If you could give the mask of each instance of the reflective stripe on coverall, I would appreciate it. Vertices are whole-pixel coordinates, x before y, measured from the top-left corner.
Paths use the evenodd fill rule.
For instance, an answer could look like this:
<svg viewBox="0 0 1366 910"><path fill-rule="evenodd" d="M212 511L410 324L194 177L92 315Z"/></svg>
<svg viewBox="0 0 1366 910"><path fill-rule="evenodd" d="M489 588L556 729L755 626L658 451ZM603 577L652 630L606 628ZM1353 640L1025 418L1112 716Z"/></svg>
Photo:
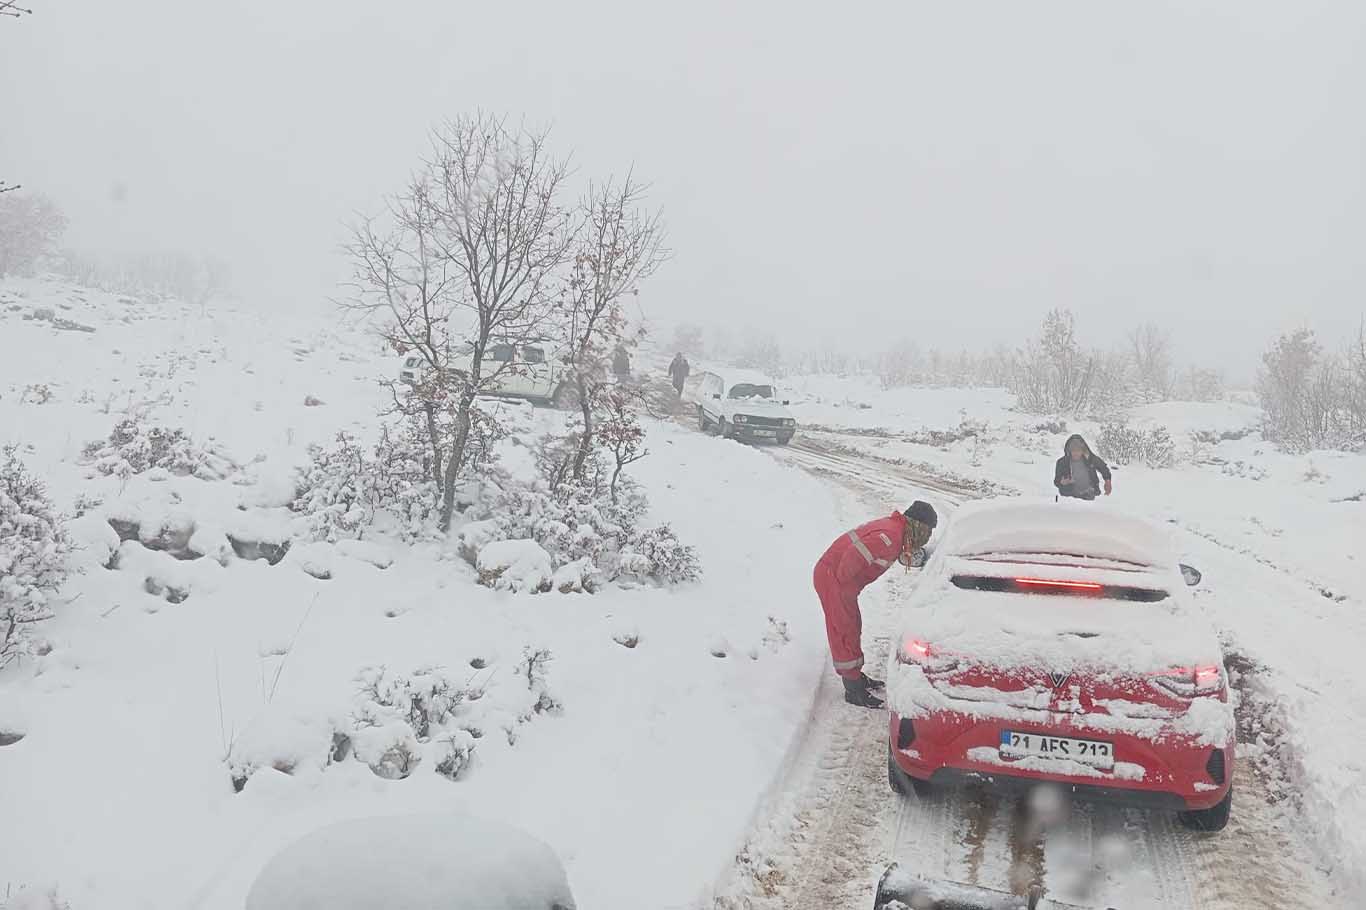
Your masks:
<svg viewBox="0 0 1366 910"><path fill-rule="evenodd" d="M861 646L861 615L858 602L860 592L884 573L898 559L908 519L900 512L894 512L891 516L866 523L840 537L826 551L816 565L812 578L825 615L828 639L835 669L841 677L859 678L864 662Z"/></svg>

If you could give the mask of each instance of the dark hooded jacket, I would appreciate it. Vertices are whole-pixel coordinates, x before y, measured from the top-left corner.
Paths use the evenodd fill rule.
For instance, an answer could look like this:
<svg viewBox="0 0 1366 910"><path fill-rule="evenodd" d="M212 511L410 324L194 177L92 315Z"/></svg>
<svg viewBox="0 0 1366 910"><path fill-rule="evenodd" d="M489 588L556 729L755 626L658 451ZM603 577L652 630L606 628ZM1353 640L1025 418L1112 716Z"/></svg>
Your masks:
<svg viewBox="0 0 1366 910"><path fill-rule="evenodd" d="M1071 458L1068 450L1074 441L1080 441L1086 448L1087 454L1082 463L1090 474L1090 488L1099 493L1102 489L1101 478L1109 482L1112 476L1109 466L1093 452L1082 436L1074 433L1065 443L1062 457L1056 462L1054 484L1061 496L1074 497L1074 485L1064 484L1063 480L1070 476L1071 468Z"/></svg>

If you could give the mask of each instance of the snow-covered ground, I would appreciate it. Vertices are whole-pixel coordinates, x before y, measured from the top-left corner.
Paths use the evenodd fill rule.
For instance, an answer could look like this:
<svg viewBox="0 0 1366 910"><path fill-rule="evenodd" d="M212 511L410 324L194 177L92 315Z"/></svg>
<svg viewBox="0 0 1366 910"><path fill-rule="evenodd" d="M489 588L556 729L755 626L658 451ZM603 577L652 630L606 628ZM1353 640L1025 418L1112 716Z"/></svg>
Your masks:
<svg viewBox="0 0 1366 910"><path fill-rule="evenodd" d="M927 837L951 846L960 803L944 800L918 815L884 801L885 728L877 716L842 705L830 685L823 629L809 581L812 563L836 532L918 494L945 505L991 491L1051 495L1052 465L1071 431L1097 442L1100 426L1080 421L1064 428L1012 411L1008 393L987 390L882 390L865 377L792 377L780 383L803 427L791 450L755 449L702 435L682 422L649 422L649 457L629 469L651 496L651 523L666 521L700 554L703 580L674 589L609 586L596 594L517 594L485 588L454 542L297 544L277 562L238 556L227 535L267 548L296 529L286 509L308 448L346 430L368 439L386 393L376 383L396 367L363 332L284 316L155 304L41 280L0 283L0 443L14 442L73 521L80 568L40 632L52 649L0 673L0 886L57 887L73 908L241 908L251 882L274 854L306 833L346 819L450 810L512 823L552 846L583 908L697 907L733 863L759 864L755 827L844 845L801 877L860 904L880 861ZM1366 723L1366 578L1358 541L1366 539L1366 456L1335 453L1285 456L1260 440L1249 405L1168 403L1135 410L1132 426L1166 426L1176 443L1175 468L1120 467L1115 501L1171 524L1182 557L1206 573L1196 594L1233 656L1242 698L1239 753L1278 805L1219 842L1237 849L1236 837L1279 838L1314 843L1317 862L1345 885L1366 869L1366 802L1357 733ZM361 676L377 691L414 675L460 692L445 740L413 745L421 761L405 779L381 778L386 742L358 733L350 747L365 761L338 756L332 734L363 706ZM99 475L82 451L130 413L212 445L221 478ZM557 425L556 412L509 407L504 466L529 471L525 442ZM1189 870L1226 856L1170 837L1170 825L1153 841ZM914 582L900 576L870 593L868 610L888 613ZM870 830L889 823L888 844L864 855L839 825ZM1274 871L1278 887L1309 867L1297 846ZM808 765L820 799L780 791ZM199 559L176 559L163 545L187 533ZM1132 828L1136 817L1096 815L1096 827ZM641 355L637 368L661 371L668 356ZM975 868L955 853L944 872ZM796 804L790 825L776 820L784 803ZM869 787L844 789L844 768ZM986 852L1006 836L985 827Z"/></svg>
<svg viewBox="0 0 1366 910"><path fill-rule="evenodd" d="M224 535L272 541L288 534L294 472L311 442L326 443L342 428L366 437L384 394L376 382L395 366L364 334L275 316L147 303L38 279L0 284L0 443L19 442L22 457L74 520L80 568L40 631L51 651L0 671L0 732L23 737L0 749L0 883L35 888L55 883L73 908L240 908L253 878L273 854L312 829L350 818L452 809L510 822L550 844L562 858L581 907L690 906L731 859L762 793L796 739L827 660L821 619L810 594L809 569L834 529L850 521L830 489L795 467L666 422L649 424L649 457L631 467L651 497L651 521L668 521L701 558L703 581L673 589L608 587L596 594L516 594L488 590L450 544L297 544L278 564L235 557ZM332 761L332 732L357 705L359 673L382 666L392 677L431 667L465 693L452 743L420 745L421 764L406 779L383 779L361 760ZM234 465L220 481L147 472L123 480L94 472L81 452L126 414L185 431ZM194 526L192 547L206 558L181 560L132 540L120 543L108 518L139 523L144 542ZM520 439L532 438L562 418L556 412L513 408ZM437 772L444 749L474 745L471 764L453 781ZM527 675L525 649L549 651L534 682ZM510 467L530 462L507 444ZM356 753L383 747L356 737ZM562 707L537 711L543 693Z"/></svg>

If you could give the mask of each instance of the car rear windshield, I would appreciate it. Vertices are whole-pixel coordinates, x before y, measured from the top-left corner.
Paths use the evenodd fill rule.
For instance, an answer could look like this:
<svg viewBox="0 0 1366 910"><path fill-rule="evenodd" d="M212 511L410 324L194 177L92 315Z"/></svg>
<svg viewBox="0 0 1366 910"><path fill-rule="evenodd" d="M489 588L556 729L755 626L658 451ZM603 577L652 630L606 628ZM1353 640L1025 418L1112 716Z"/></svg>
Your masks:
<svg viewBox="0 0 1366 910"><path fill-rule="evenodd" d="M1074 581L1025 577L1006 577L971 575L954 575L950 581L960 589L992 592L1036 594L1145 602L1157 602L1168 598L1168 593L1164 590L1134 586L1103 584L1086 581Z"/></svg>
<svg viewBox="0 0 1366 910"><path fill-rule="evenodd" d="M768 385L738 384L733 386L728 397L734 399L749 398L754 397L769 398L773 398L773 388Z"/></svg>
<svg viewBox="0 0 1366 910"><path fill-rule="evenodd" d="M527 346L523 348L523 358L526 363L536 364L545 362L545 356L543 348Z"/></svg>

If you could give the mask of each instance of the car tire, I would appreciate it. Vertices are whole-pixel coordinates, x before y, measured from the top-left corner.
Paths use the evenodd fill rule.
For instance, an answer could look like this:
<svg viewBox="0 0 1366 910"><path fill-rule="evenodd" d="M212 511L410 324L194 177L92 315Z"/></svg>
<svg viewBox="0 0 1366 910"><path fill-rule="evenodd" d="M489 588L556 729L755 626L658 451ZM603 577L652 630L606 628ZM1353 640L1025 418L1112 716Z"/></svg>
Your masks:
<svg viewBox="0 0 1366 910"><path fill-rule="evenodd" d="M731 437L731 432L728 428L726 421L723 416L719 421L717 425L717 434L721 437L727 439Z"/></svg>
<svg viewBox="0 0 1366 910"><path fill-rule="evenodd" d="M897 765L889 746L888 763L888 780L890 789L897 794L903 796L907 795L907 788L905 775Z"/></svg>
<svg viewBox="0 0 1366 910"><path fill-rule="evenodd" d="M1209 809L1181 812L1178 817L1182 825L1191 830L1206 833L1216 833L1224 830L1230 820L1233 790L1231 786L1225 797L1217 804Z"/></svg>
<svg viewBox="0 0 1366 910"><path fill-rule="evenodd" d="M890 790L899 795L907 795L908 789L919 799L924 799L930 797L932 790L931 784L927 781L916 778L907 774L897 765L889 742L888 759L888 777Z"/></svg>
<svg viewBox="0 0 1366 910"><path fill-rule="evenodd" d="M710 431L710 424L706 417L705 412L699 404L697 411L699 431L700 430L705 433Z"/></svg>

